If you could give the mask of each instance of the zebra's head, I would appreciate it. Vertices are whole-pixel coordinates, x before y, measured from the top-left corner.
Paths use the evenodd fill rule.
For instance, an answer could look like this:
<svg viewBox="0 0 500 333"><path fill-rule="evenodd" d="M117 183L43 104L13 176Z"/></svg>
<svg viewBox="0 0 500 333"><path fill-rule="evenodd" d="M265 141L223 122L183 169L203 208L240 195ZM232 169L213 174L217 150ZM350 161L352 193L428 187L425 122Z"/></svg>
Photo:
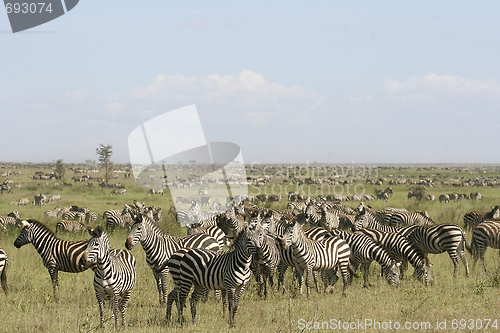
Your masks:
<svg viewBox="0 0 500 333"><path fill-rule="evenodd" d="M16 248L19 248L24 245L32 242L33 238L33 227L32 229L33 224L31 220L27 221L21 221L21 225L22 229L20 234L15 241L14 244Z"/></svg>
<svg viewBox="0 0 500 333"><path fill-rule="evenodd" d="M396 263L393 259L390 264L384 267L384 277L390 286L394 286L398 285L400 281L399 278L399 270L400 262Z"/></svg>
<svg viewBox="0 0 500 333"><path fill-rule="evenodd" d="M140 216L140 218L135 220L134 224L132 226L128 237L125 243L125 247L129 250L131 250L138 243L144 240L147 236L147 229L145 226L145 220L148 216Z"/></svg>
<svg viewBox="0 0 500 333"><path fill-rule="evenodd" d="M109 240L108 235L104 229L99 225L94 229L87 227L88 232L92 238L88 242L86 250L83 252L82 261L83 265L89 265L98 261L98 260L103 258L105 254L109 252Z"/></svg>
<svg viewBox="0 0 500 333"><path fill-rule="evenodd" d="M354 230L358 230L364 228L366 228L368 225L368 219L367 212L364 207L363 207L360 212L355 218L354 225L353 223L353 228Z"/></svg>
<svg viewBox="0 0 500 333"><path fill-rule="evenodd" d="M423 264L421 264L415 268L413 276L415 277L426 286L432 284L433 282L433 278L432 278L429 265Z"/></svg>
<svg viewBox="0 0 500 333"><path fill-rule="evenodd" d="M496 207L492 207L493 218L497 218L500 217L500 210L498 206L494 206Z"/></svg>
<svg viewBox="0 0 500 333"><path fill-rule="evenodd" d="M264 232L260 227L256 230L250 230L250 226L246 225L243 231L237 237L234 242L235 247L241 246L241 250L248 255L256 255L258 260L263 257L262 245L264 237Z"/></svg>
<svg viewBox="0 0 500 333"><path fill-rule="evenodd" d="M299 223L295 222L286 225L285 230L284 228L283 236L279 238L279 243L282 249L282 250L286 250L293 244L297 242L300 236L300 230L298 229L302 229Z"/></svg>

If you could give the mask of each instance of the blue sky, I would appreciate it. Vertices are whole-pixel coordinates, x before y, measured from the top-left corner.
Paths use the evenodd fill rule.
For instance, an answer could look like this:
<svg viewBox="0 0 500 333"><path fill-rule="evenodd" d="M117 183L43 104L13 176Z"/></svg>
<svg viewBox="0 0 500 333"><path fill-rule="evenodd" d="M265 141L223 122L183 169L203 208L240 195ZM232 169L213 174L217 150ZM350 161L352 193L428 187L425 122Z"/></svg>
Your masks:
<svg viewBox="0 0 500 333"><path fill-rule="evenodd" d="M113 144L115 162L128 162L127 137L132 130L150 118L195 103L208 141L232 141L240 145L246 162L408 163L499 163L495 148L500 136L500 69L499 65L500 3L488 0L479 4L462 1L424 1L416 3L397 1L362 1L358 2L318 1L311 3L292 1L204 1L107 1L82 0L72 11L53 21L21 33L12 34L6 13L0 14L0 112L2 119L0 161L51 161L62 157L67 163L96 159L95 148L100 144Z"/></svg>

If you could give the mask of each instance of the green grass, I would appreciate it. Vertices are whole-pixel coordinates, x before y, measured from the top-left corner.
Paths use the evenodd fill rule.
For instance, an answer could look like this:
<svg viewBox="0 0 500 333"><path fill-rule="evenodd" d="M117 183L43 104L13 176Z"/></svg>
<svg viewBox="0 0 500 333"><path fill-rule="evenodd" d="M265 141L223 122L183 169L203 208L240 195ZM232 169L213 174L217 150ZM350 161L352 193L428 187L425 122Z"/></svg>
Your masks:
<svg viewBox="0 0 500 333"><path fill-rule="evenodd" d="M165 321L165 309L158 306L158 295L151 270L146 265L144 252L139 244L132 251L137 260L137 283L127 309L128 325L123 332L191 332L222 331L241 332L258 331L275 332L298 331L298 319L323 322L332 319L343 321L372 320L399 322L430 322L433 328L429 332L439 331L434 327L437 320L447 320L449 332L452 319L498 319L498 297L500 281L498 251L489 249L486 254L486 262L491 275L484 275L479 264L469 278L465 278L462 264L457 279L452 278L453 265L447 254L431 255L434 286L426 287L411 278L403 281L399 287L391 288L379 275L380 270L377 264L372 265L370 280L374 287L365 290L361 279L355 278L346 298L341 297L341 282L337 283L334 293L327 295L313 291L310 299L289 292L284 295L273 289L266 301L258 298L253 279L243 295L236 319L237 327L231 330L222 316L222 304L216 304L211 295L208 302L198 304L198 325L187 324L184 328L174 323L167 327ZM38 254L30 243L18 250L12 245L20 230L11 227L9 236L0 232L0 247L6 251L9 258L8 278L10 290L10 296L1 295L0 317L4 321L0 326L0 332L88 332L99 331L99 312L92 284L93 272L89 271L79 274L59 273L59 303L54 303L49 275ZM31 218L43 220L43 212L58 205L62 207L72 205L86 206L102 215L105 209L120 208L136 199L161 208L165 215L172 202L168 192L163 196L147 196L147 190L138 188L132 180L120 177L118 181L127 186L127 195L110 196L111 189L89 188L77 183L71 188L54 187L54 181L49 181L49 186L37 186L46 181L31 181L27 174L38 170L21 169L23 175L8 177L23 185L20 189L13 189L13 193L0 195L0 213L4 215L18 209L23 219ZM473 210L487 210L500 202L500 191L496 188L427 187L427 192L436 195L455 191L467 193L480 191L485 199L481 202L471 201L445 203L407 200L408 185L393 186L394 194L388 202L369 202L376 209L387 207L404 207L410 210L427 210L433 220L439 223L455 223L462 226L463 214ZM31 205L23 208L8 204L24 196L31 198L42 191L47 194L61 193L61 202L37 208ZM414 175L444 173L440 168L432 171L418 172L414 169L382 170L381 174ZM124 248L127 230L118 230L110 237L111 247ZM170 235L181 236L186 231L169 219L161 224ZM62 234L61 238L75 240L89 237L85 233L75 234ZM450 178L459 175L471 178L477 176L449 170ZM264 206L286 208L286 200L281 203L269 203ZM372 194L375 187L387 186L366 186L366 193ZM57 220L50 220L47 225L54 230ZM286 285L290 288L291 279L288 271ZM114 324L110 322L104 331L111 331ZM491 175L498 178L499 173L493 169ZM74 175L67 171L66 182ZM257 192L257 188L250 188L251 193ZM472 268L472 260L468 254L469 263ZM97 223L104 224L101 216ZM172 317L176 318L175 306ZM353 207L358 203L347 203ZM189 317L189 309L184 314Z"/></svg>

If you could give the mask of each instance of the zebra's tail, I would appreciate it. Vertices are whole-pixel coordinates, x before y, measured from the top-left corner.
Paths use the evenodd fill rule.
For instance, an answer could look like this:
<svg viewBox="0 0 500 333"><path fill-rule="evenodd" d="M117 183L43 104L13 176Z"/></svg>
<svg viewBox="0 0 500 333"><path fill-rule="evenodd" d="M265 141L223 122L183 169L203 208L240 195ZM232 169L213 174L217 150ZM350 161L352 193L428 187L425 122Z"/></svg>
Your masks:
<svg viewBox="0 0 500 333"><path fill-rule="evenodd" d="M476 257L477 253L477 245L476 241L474 237L472 237L471 245L469 246L468 247L467 242L465 245L467 250L471 255L474 259Z"/></svg>
<svg viewBox="0 0 500 333"><path fill-rule="evenodd" d="M6 273L8 264L8 260L6 260L5 263L5 265L1 274L1 278L0 276L1 282L1 286L5 294L8 295L9 291L9 289L7 283L7 275Z"/></svg>

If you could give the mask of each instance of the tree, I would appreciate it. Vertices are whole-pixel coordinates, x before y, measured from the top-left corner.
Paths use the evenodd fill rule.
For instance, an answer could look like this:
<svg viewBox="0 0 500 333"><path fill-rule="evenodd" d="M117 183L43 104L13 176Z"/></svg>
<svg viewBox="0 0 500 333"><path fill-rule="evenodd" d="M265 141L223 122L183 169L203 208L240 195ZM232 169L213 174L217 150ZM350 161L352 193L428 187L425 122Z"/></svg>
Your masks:
<svg viewBox="0 0 500 333"><path fill-rule="evenodd" d="M62 159L58 159L56 162L55 171L55 178L58 179L62 179L65 175L65 169L63 164L63 160Z"/></svg>
<svg viewBox="0 0 500 333"><path fill-rule="evenodd" d="M417 186L411 188L409 192L409 198L411 197L415 197L416 199L420 201L421 200L425 197L426 191L426 190L425 186L421 185L417 185ZM411 196L410 194L411 192Z"/></svg>
<svg viewBox="0 0 500 333"><path fill-rule="evenodd" d="M100 148L96 148L96 152L99 156L100 165L104 168L105 172L104 180L106 185L107 186L113 170L114 166L110 159L113 152L112 151L112 145L109 145L105 146L101 144L100 143Z"/></svg>

